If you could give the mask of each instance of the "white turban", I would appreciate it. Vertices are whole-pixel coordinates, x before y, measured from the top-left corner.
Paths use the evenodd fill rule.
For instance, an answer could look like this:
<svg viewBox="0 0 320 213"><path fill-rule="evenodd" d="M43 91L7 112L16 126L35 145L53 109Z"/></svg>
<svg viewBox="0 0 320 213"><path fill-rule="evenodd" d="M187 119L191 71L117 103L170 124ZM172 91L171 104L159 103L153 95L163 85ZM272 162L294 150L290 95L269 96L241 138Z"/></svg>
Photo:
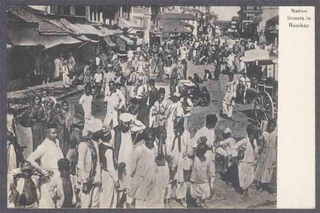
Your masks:
<svg viewBox="0 0 320 213"><path fill-rule="evenodd" d="M101 120L97 118L91 117L91 119L89 119L86 125L87 126L86 133L95 133L101 130L102 130L103 126L103 124Z"/></svg>

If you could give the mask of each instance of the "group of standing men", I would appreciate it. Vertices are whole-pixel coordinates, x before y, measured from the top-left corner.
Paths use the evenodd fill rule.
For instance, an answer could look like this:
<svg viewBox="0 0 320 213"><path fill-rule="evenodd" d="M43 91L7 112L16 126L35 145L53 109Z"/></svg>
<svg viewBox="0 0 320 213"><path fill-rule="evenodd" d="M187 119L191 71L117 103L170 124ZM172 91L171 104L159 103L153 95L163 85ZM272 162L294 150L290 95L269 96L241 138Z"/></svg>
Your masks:
<svg viewBox="0 0 320 213"><path fill-rule="evenodd" d="M94 79L100 81L84 82L85 92L80 98L74 109L74 114L66 116L69 111L68 102L63 102L62 106L50 97L45 98L36 96L33 104L30 108L29 116L31 120L28 125L32 128L34 147L34 152L15 169L14 165L9 171L8 179L10 188L9 199L10 203L17 207L33 208L37 207L42 208L118 208L170 207L170 199L175 198L182 206L187 207L187 192L189 188L190 194L196 206L201 207L206 207L205 200L211 196L215 177L215 170L216 136L215 129L218 119L216 115L210 114L205 117L205 125L194 134L193 138L188 130L193 104L187 92L181 91L177 86L179 80L177 67L173 68L170 74L170 93L163 87L155 88L155 80L150 77L154 73L152 61L156 56L148 63L142 53L134 59L130 57L127 69L120 75L115 74L106 67L104 73L96 72ZM241 149L246 150L243 155L238 166L240 186L244 193L252 182L248 181L248 176L252 180L253 156L258 147L251 136L254 135L252 126L247 128L248 137L235 144L232 148L237 152ZM107 111L104 120L95 117L92 106L93 102L100 98L95 94L101 91L105 94L103 99ZM187 79L185 66L180 79ZM164 59L161 49L157 57ZM158 59L156 68L161 64L162 59ZM225 109L231 102L224 102ZM180 56L180 60L185 62L186 58ZM99 64L97 70L103 70ZM162 73L162 67L156 70ZM163 81L161 74L158 81ZM9 122L10 126L14 126L13 122Z"/></svg>

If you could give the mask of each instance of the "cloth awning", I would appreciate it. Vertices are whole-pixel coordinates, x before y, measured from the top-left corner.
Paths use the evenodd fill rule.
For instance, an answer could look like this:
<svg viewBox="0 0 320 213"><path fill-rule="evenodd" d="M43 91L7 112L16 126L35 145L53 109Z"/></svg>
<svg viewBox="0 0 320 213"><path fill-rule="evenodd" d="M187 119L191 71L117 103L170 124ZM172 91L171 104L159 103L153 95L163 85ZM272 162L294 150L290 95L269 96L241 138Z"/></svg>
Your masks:
<svg viewBox="0 0 320 213"><path fill-rule="evenodd" d="M83 42L70 36L40 36L36 28L30 27L14 27L10 28L10 26L7 31L7 34L8 38L14 46L42 46L46 49L62 44L73 44L80 43Z"/></svg>
<svg viewBox="0 0 320 213"><path fill-rule="evenodd" d="M87 33L83 33L83 29L78 26L67 21L66 19L62 18L59 21L64 27L70 30L73 34L78 35L82 34L86 34Z"/></svg>
<svg viewBox="0 0 320 213"><path fill-rule="evenodd" d="M60 23L74 34L78 35L83 34L93 34L97 35L101 37L107 36L115 34L113 30L109 30L108 28L104 27L101 26L97 28L91 25L87 24L78 24L80 23L73 24L62 18L61 20L60 18Z"/></svg>
<svg viewBox="0 0 320 213"><path fill-rule="evenodd" d="M99 27L99 29L103 35L104 34L106 36L114 35L115 34L114 31L109 29L105 27Z"/></svg>
<svg viewBox="0 0 320 213"><path fill-rule="evenodd" d="M40 36L42 37L39 42L40 43L46 48L44 49L48 49L55 46L63 44L67 45L70 44L78 44L83 42L70 36Z"/></svg>
<svg viewBox="0 0 320 213"><path fill-rule="evenodd" d="M123 35L119 35L119 38L123 39L127 44L132 45L133 45L134 42L129 38Z"/></svg>
<svg viewBox="0 0 320 213"><path fill-rule="evenodd" d="M76 38L82 41L88 41L93 43L97 43L100 41L94 40L89 38L84 35L80 35L82 36L79 36Z"/></svg>
<svg viewBox="0 0 320 213"><path fill-rule="evenodd" d="M126 28L141 28L141 27L137 25L137 24L122 18L119 18L118 25L118 27L123 28L121 29Z"/></svg>
<svg viewBox="0 0 320 213"><path fill-rule="evenodd" d="M33 27L8 27L7 34L8 39L9 39L13 46L37 46L41 45L39 41L40 41L41 37L37 31L37 29Z"/></svg>
<svg viewBox="0 0 320 213"><path fill-rule="evenodd" d="M78 24L73 24L79 28L81 33L84 34L91 34L101 36L103 36L101 37L105 36L103 33L91 25L85 24L80 24L76 23Z"/></svg>
<svg viewBox="0 0 320 213"><path fill-rule="evenodd" d="M108 44L106 45L113 47L117 45L111 40L112 39L108 36L103 38L105 39L103 40Z"/></svg>

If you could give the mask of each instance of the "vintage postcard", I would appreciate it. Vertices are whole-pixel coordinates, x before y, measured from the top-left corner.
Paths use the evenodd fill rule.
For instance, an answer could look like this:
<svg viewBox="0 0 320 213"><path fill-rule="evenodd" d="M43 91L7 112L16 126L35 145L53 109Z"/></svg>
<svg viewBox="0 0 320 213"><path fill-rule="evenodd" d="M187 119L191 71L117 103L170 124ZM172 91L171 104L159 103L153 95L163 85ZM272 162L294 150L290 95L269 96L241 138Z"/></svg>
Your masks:
<svg viewBox="0 0 320 213"><path fill-rule="evenodd" d="M170 5L153 6L89 5L7 5L6 10L6 30L7 148L7 208L81 209L96 208L139 209L143 208L180 209L204 208L215 209L227 208L242 209L315 208L315 70L314 66L315 54L315 7L250 6Z"/></svg>

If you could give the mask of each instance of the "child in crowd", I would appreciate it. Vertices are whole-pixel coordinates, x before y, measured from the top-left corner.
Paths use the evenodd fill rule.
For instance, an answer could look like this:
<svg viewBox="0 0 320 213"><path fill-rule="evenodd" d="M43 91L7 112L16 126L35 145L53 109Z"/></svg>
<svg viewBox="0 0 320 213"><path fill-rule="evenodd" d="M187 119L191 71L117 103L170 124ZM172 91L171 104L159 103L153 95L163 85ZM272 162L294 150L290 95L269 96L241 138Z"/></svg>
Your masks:
<svg viewBox="0 0 320 213"><path fill-rule="evenodd" d="M211 191L213 188L214 177L215 171L213 163L210 158L206 157L205 155L208 149L208 147L206 143L199 143L195 151L195 155L192 167L192 171L190 180L191 184L190 190L191 196L195 201L197 206L201 208L207 208L206 204L205 203L205 199L209 198L211 195Z"/></svg>
<svg viewBox="0 0 320 213"><path fill-rule="evenodd" d="M75 188L76 190L76 181L74 176L70 174L70 163L68 159L63 158L58 161L58 168L60 173L60 177L54 178L52 181L51 190L50 188L49 192L56 205L56 208L74 208L77 201Z"/></svg>

